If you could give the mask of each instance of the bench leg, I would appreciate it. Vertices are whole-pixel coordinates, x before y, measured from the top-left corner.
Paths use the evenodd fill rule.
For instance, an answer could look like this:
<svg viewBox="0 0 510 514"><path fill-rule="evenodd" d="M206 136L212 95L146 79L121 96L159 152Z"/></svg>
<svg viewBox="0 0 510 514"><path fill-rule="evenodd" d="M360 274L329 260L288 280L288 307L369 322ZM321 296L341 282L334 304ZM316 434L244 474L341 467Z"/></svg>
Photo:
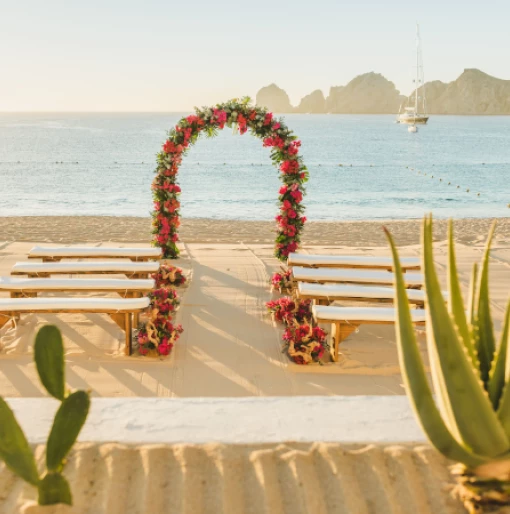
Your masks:
<svg viewBox="0 0 510 514"><path fill-rule="evenodd" d="M339 321L335 321L337 322L332 323L332 335L331 339L332 343L330 350L332 359L334 362L338 362L339 358L339 349L340 343L344 340L353 332L357 329L357 325L342 323Z"/></svg>
<svg viewBox="0 0 510 514"><path fill-rule="evenodd" d="M133 312L133 318L132 322L134 328L137 328L139 324L139 312ZM143 297L143 293L131 292L126 294L126 298L139 298Z"/></svg>
<svg viewBox="0 0 510 514"><path fill-rule="evenodd" d="M130 313L125 313L125 338L126 336L125 343L125 354L129 356L132 354L132 314Z"/></svg>
<svg viewBox="0 0 510 514"><path fill-rule="evenodd" d="M132 327L133 329L132 321L132 317L133 313L128 312L126 313L110 313L109 315L112 319L125 333L125 355L132 355Z"/></svg>

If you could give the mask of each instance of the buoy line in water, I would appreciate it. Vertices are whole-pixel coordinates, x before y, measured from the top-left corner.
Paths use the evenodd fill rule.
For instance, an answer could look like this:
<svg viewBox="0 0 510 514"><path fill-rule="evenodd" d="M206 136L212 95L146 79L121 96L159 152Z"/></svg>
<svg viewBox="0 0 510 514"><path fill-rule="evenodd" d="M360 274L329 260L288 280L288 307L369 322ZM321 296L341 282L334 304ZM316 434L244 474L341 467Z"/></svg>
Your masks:
<svg viewBox="0 0 510 514"><path fill-rule="evenodd" d="M84 164L90 165L91 163L98 164L93 161L11 161L0 161L0 165L13 164L27 164L31 165L38 164L42 164L46 165L51 164L65 165ZM328 162L330 163L308 163L307 167L339 167L350 168L354 167L361 168L378 167L378 165L371 163L356 164L334 163ZM116 161L106 163L106 164L125 165L152 165L155 163L148 161L124 161L122 162ZM207 164L212 165L223 165L232 164L229 162L211 162L187 161L188 164L195 165ZM251 166L272 166L270 161L262 163L242 163L242 165Z"/></svg>
<svg viewBox="0 0 510 514"><path fill-rule="evenodd" d="M416 171L418 175L419 175L432 178L432 179L436 179L440 182L447 184L448 186L452 186L452 185L457 189L464 189L464 187L462 186L453 184L452 182L442 178L443 177L438 177L430 173L429 174L408 166L405 167L411 171ZM470 188L466 188L465 191L466 193L470 193L472 192ZM481 192L477 192L475 196L480 197L481 196Z"/></svg>

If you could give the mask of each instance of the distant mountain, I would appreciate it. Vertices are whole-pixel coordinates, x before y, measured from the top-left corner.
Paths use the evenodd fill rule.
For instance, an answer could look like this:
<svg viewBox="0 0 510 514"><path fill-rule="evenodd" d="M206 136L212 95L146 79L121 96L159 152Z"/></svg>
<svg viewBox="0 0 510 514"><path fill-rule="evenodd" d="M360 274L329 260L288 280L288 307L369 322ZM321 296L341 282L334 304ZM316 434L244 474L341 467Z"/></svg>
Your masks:
<svg viewBox="0 0 510 514"><path fill-rule="evenodd" d="M394 84L378 73L370 72L356 77L345 86L341 87L332 87L327 100L328 112L335 113L395 113L404 97L400 95Z"/></svg>
<svg viewBox="0 0 510 514"><path fill-rule="evenodd" d="M304 97L301 101L299 105L295 110L295 112L304 113L326 113L326 100L322 91L320 90L316 90L308 95Z"/></svg>
<svg viewBox="0 0 510 514"><path fill-rule="evenodd" d="M293 107L286 92L274 84L261 89L256 96L256 105L265 106L274 112L285 113L294 112L311 113L396 114L405 98L395 87L393 83L380 74L371 72L356 77L344 86L335 86L330 88L329 95L325 98L321 90L316 90L302 99L298 107ZM425 84L428 112L432 114L510 114L510 80L504 80L493 77L477 69L466 69L455 82L447 83L433 81Z"/></svg>
<svg viewBox="0 0 510 514"><path fill-rule="evenodd" d="M259 90L256 96L256 104L268 108L271 112L280 113L290 113L294 111L287 93L273 83Z"/></svg>
<svg viewBox="0 0 510 514"><path fill-rule="evenodd" d="M448 84L437 81L424 84L425 88L428 111L435 114L473 114L477 115L484 114L494 115L501 114L510 114L510 80L504 80L493 77L477 69L465 69L458 79Z"/></svg>

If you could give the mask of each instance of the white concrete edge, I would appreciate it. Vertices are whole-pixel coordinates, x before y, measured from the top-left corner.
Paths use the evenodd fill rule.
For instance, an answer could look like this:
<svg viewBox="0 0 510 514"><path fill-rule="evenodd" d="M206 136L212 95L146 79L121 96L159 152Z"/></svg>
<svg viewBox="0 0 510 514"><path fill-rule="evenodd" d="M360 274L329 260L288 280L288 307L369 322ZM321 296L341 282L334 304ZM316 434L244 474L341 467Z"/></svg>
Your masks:
<svg viewBox="0 0 510 514"><path fill-rule="evenodd" d="M425 443L425 436L416 421L406 396L345 396L341 397L307 396L301 397L192 398L181 399L161 398L92 398L91 411L79 438L81 442L117 442L133 444L146 443L199 443L218 442L234 444L276 443L285 441L306 442L377 443ZM58 402L48 398L13 398L7 399L31 443L42 443L46 441Z"/></svg>

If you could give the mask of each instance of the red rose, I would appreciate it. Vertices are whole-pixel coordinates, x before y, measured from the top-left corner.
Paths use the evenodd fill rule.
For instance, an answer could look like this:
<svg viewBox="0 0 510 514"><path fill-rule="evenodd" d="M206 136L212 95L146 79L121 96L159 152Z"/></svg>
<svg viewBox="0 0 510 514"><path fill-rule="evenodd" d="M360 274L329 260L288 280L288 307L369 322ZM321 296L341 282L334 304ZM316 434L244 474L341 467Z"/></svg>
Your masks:
<svg viewBox="0 0 510 514"><path fill-rule="evenodd" d="M300 203L302 201L303 197L302 193L299 191L293 191L290 193L296 203Z"/></svg>

